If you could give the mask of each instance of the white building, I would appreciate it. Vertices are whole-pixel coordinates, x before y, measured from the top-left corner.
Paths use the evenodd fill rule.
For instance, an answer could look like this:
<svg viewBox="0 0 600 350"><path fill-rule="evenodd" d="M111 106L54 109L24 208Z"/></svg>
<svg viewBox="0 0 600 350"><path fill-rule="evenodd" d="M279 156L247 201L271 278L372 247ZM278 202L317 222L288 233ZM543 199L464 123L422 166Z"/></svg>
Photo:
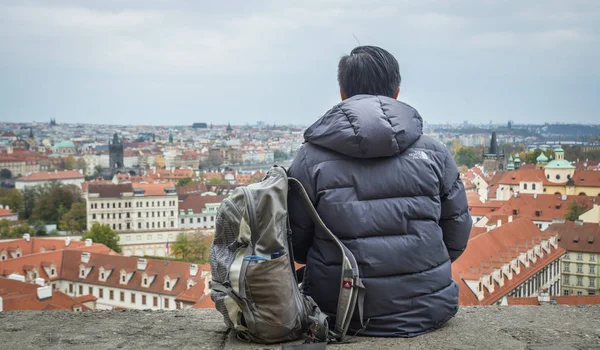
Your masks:
<svg viewBox="0 0 600 350"><path fill-rule="evenodd" d="M217 211L222 201L228 196L222 195L208 195L192 194L181 198L179 202L179 227L183 229L214 229L215 227L216 217Z"/></svg>
<svg viewBox="0 0 600 350"><path fill-rule="evenodd" d="M37 172L31 173L17 179L14 186L21 191L28 187L48 185L54 182L56 182L62 185L74 185L81 189L85 178L81 171L58 171L56 170L52 172Z"/></svg>
<svg viewBox="0 0 600 350"><path fill-rule="evenodd" d="M0 220L7 219L5 220L12 221L18 221L18 214L10 210L10 208L8 205L4 206L5 205L0 205Z"/></svg>
<svg viewBox="0 0 600 350"><path fill-rule="evenodd" d="M178 228L178 200L175 185L171 183L157 183L151 184L128 183L124 184L90 184L86 193L87 217L87 227L91 227L95 223L107 224L117 231L134 231L141 230L174 229Z"/></svg>

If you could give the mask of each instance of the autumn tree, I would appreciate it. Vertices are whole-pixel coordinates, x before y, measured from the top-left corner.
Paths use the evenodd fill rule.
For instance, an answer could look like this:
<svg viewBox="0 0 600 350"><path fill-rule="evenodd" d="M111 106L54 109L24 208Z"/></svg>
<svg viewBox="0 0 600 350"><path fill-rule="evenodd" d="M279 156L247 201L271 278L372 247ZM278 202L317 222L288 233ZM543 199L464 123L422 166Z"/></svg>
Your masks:
<svg viewBox="0 0 600 350"><path fill-rule="evenodd" d="M181 232L172 246L172 252L174 256L188 262L199 263L203 264L209 261L210 248L212 243L213 238L212 235L208 235L201 232L185 233Z"/></svg>
<svg viewBox="0 0 600 350"><path fill-rule="evenodd" d="M74 158L74 157L70 155L63 159L63 166L64 170L72 170L76 169L77 165L77 161Z"/></svg>
<svg viewBox="0 0 600 350"><path fill-rule="evenodd" d="M87 166L86 162L84 158L79 158L77 161L77 169L79 169L83 171L85 174L87 167Z"/></svg>
<svg viewBox="0 0 600 350"><path fill-rule="evenodd" d="M86 207L85 203L81 202L77 202L72 205L70 210L60 217L59 228L62 230L74 233L78 233L82 232L86 230Z"/></svg>
<svg viewBox="0 0 600 350"><path fill-rule="evenodd" d="M567 214L565 215L565 219L569 220L570 221L574 221L579 220L579 216L586 212L588 209L587 205L584 203L579 203L576 201L572 201L569 205Z"/></svg>
<svg viewBox="0 0 600 350"><path fill-rule="evenodd" d="M120 238L118 234L107 224L94 223L92 227L82 236L82 240L91 239L95 243L99 243L103 244L114 251L120 253L121 249L118 243Z"/></svg>

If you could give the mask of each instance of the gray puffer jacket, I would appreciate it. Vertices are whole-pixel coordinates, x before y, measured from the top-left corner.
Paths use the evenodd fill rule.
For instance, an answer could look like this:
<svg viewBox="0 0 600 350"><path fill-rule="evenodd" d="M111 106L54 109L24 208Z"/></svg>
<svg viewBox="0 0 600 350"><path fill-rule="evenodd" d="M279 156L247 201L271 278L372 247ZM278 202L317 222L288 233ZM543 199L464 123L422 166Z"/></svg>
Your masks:
<svg viewBox="0 0 600 350"><path fill-rule="evenodd" d="M305 131L305 141L289 170L289 174L302 182L324 222L355 255L366 290L363 318L371 320L363 335L412 337L437 329L454 316L458 309L458 287L451 277L451 262L458 258L466 247L472 223L463 186L455 163L444 145L422 134L422 119L415 109L397 100L381 96L357 95L338 104ZM300 197L291 192L288 201L296 262L306 264L303 287L306 293L314 298L323 311L330 314L335 313L340 285L340 270L339 253L321 230L316 228L302 205ZM349 330L356 331L361 327L355 318Z"/></svg>

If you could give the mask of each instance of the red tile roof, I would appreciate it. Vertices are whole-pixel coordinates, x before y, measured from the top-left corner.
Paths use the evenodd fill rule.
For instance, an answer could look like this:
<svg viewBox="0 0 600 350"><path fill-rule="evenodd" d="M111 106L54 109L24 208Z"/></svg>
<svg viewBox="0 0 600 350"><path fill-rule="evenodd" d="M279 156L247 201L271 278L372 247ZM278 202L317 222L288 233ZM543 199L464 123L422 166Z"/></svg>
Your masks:
<svg viewBox="0 0 600 350"><path fill-rule="evenodd" d="M16 214L13 211L2 208L0 208L0 218L3 217L12 216Z"/></svg>
<svg viewBox="0 0 600 350"><path fill-rule="evenodd" d="M38 172L29 174L29 175L18 178L17 181L46 181L59 180L76 179L80 179L82 180L86 177L77 171L56 171L54 172Z"/></svg>
<svg viewBox="0 0 600 350"><path fill-rule="evenodd" d="M175 184L171 182L166 183L155 183L149 184L135 183L131 184L134 189L144 189L144 196L166 196L166 189L171 189L175 190Z"/></svg>
<svg viewBox="0 0 600 350"><path fill-rule="evenodd" d="M186 196L183 200L179 202L179 209L184 210L187 215L188 208L192 210L195 214L202 213L202 210L206 208L206 204L211 203L220 203L228 196L222 195L207 195L203 196L198 194L195 194Z"/></svg>
<svg viewBox="0 0 600 350"><path fill-rule="evenodd" d="M37 295L38 285L9 279L0 277L0 295L3 299L3 308L5 311L14 310L66 310L73 311L73 307L80 307L85 311L90 309L83 306L72 298L54 289L50 298L40 300Z"/></svg>
<svg viewBox="0 0 600 350"><path fill-rule="evenodd" d="M530 220L526 218L521 218L487 232L481 233L470 239L463 255L453 263L453 279L459 283L459 304L464 305L490 305L525 281L530 277L549 263L560 257L565 252L563 248L553 249L549 254L545 254L528 268L521 266L521 272L511 280L505 279L504 286L495 285L494 293L490 295L485 288L485 300L479 301L469 288L463 278L477 280L503 265L518 256L520 252L524 252L535 244L539 244L541 240L549 238L552 234L542 231Z"/></svg>
<svg viewBox="0 0 600 350"><path fill-rule="evenodd" d="M516 215L528 218L535 221L551 221L556 218L564 218L568 212L570 203L574 201L587 205L589 209L592 208L594 199L593 197L583 196L568 196L563 200L561 195L551 194L519 194L519 197L512 196L495 214Z"/></svg>
<svg viewBox="0 0 600 350"><path fill-rule="evenodd" d="M215 308L215 304L212 300L210 295L203 295L201 299L195 304L194 303L193 308L197 309Z"/></svg>
<svg viewBox="0 0 600 350"><path fill-rule="evenodd" d="M559 245L567 251L585 252L592 253L600 253L600 225L597 223L576 223L569 221L562 223L554 223L548 227L547 231L550 233L558 234L559 238Z"/></svg>

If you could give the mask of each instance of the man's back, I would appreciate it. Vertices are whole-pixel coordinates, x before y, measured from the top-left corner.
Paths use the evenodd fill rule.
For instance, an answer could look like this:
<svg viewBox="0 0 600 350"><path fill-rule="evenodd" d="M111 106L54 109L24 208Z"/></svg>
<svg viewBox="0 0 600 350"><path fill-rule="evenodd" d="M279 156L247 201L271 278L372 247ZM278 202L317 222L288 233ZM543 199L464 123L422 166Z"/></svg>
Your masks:
<svg viewBox="0 0 600 350"><path fill-rule="evenodd" d="M458 309L458 287L451 279L451 263L465 248L471 226L465 194L455 164L446 148L440 143L422 135L422 120L415 109L390 97L367 95L356 95L335 106L305 132L306 142L296 156L289 175L299 179L305 187L324 222L354 254L360 267L360 273L367 291L364 304L364 318L370 320L368 327L360 334L378 336L414 336L436 329L452 317ZM298 196L292 194L288 203L294 243L294 254L297 261L306 265L303 287L325 312L335 314L339 289L339 258L331 242L314 225L304 210ZM356 321L350 329L359 330L360 324Z"/></svg>

